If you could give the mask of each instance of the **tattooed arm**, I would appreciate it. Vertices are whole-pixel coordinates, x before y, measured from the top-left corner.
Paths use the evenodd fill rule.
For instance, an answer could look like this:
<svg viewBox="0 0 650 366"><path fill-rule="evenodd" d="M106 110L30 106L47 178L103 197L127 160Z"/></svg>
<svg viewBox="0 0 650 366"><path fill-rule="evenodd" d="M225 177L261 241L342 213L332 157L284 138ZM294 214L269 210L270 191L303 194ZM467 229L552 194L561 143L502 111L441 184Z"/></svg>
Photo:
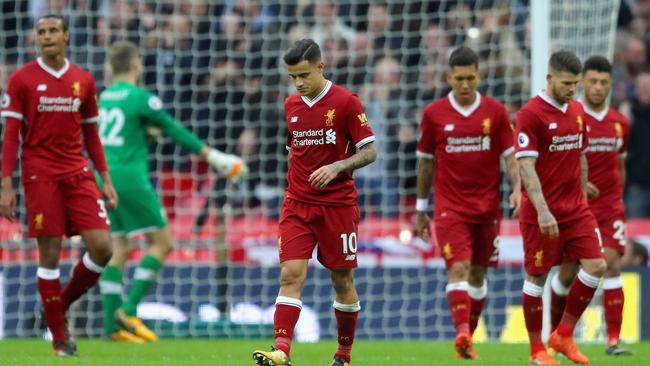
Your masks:
<svg viewBox="0 0 650 366"><path fill-rule="evenodd" d="M519 170L524 187L528 196L535 207L538 215L538 223L542 234L547 235L552 239L559 237L559 228L556 220L550 211L543 194L540 181L535 169L536 158L530 157L524 157L519 159L518 160Z"/></svg>
<svg viewBox="0 0 650 366"><path fill-rule="evenodd" d="M426 158L419 158L418 161L417 182L416 191L418 200L425 200L428 202L430 190L431 190L432 184L434 178L436 161L434 159ZM418 210L416 205L416 217L415 230L418 236L428 241L431 235L430 220L426 211Z"/></svg>
<svg viewBox="0 0 650 366"><path fill-rule="evenodd" d="M327 186L340 172L351 171L363 167L375 161L377 153L374 141L363 146L353 155L346 159L334 162L334 163L326 165L318 169L311 174L309 180L310 184L315 187L321 188Z"/></svg>

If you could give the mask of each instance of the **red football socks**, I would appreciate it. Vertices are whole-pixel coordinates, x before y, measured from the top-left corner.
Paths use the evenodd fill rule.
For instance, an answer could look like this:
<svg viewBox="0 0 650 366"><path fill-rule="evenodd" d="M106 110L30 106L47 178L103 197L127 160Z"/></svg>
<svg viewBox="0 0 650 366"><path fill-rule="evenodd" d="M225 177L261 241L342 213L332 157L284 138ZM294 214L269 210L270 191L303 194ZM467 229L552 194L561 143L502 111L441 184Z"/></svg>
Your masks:
<svg viewBox="0 0 650 366"><path fill-rule="evenodd" d="M62 299L60 281L60 273L59 269L48 269L39 267L37 270L37 286L41 299L44 313L47 321L47 325L52 334L54 341L66 339L64 325L64 309Z"/></svg>
<svg viewBox="0 0 650 366"><path fill-rule="evenodd" d="M470 331L472 335L477 327L482 313L487 293L487 284L485 280L483 285L477 288L470 285L468 289L468 294L470 298L471 305L470 306Z"/></svg>
<svg viewBox="0 0 650 366"><path fill-rule="evenodd" d="M285 352L289 356L294 329L299 317L302 306L301 300L282 296L278 296L276 300L274 319L274 327L275 347Z"/></svg>
<svg viewBox="0 0 650 366"><path fill-rule="evenodd" d="M543 288L525 280L524 285L522 299L522 306L524 314L525 322L529 337L531 351L531 355L533 355L540 351L545 350L545 347L542 340L543 312L543 307L542 296Z"/></svg>
<svg viewBox="0 0 650 366"><path fill-rule="evenodd" d="M88 253L85 253L81 261L78 262L73 271L72 276L63 291L63 299L64 313L68 309L70 305L96 284L103 269L103 267L99 266L92 261Z"/></svg>
<svg viewBox="0 0 650 366"><path fill-rule="evenodd" d="M624 294L622 286L622 282L620 277L616 277L612 278L606 278L603 282L603 304L607 329L608 345L616 344L619 340L623 315L624 301Z"/></svg>
<svg viewBox="0 0 650 366"><path fill-rule="evenodd" d="M358 302L351 304L343 304L335 301L333 305L337 322L338 338L338 347L333 358L341 358L349 363L351 359L351 351L354 340L359 311L360 311L360 303Z"/></svg>
<svg viewBox="0 0 650 366"><path fill-rule="evenodd" d="M464 282L451 283L446 286L448 304L449 308L457 334L464 333L470 333L470 326L469 326L471 302L468 293L468 288L469 286L467 282L463 281Z"/></svg>
<svg viewBox="0 0 650 366"><path fill-rule="evenodd" d="M569 289L561 283L557 274L555 274L551 281L551 307L550 311L551 325L551 332L555 330L558 326L562 318L565 309L566 301L566 297L568 293Z"/></svg>
<svg viewBox="0 0 650 366"><path fill-rule="evenodd" d="M577 279L573 282L566 299L566 305L564 313L556 332L562 337L572 337L574 332L575 324L591 301L600 281L600 278L590 275L581 269L578 274Z"/></svg>

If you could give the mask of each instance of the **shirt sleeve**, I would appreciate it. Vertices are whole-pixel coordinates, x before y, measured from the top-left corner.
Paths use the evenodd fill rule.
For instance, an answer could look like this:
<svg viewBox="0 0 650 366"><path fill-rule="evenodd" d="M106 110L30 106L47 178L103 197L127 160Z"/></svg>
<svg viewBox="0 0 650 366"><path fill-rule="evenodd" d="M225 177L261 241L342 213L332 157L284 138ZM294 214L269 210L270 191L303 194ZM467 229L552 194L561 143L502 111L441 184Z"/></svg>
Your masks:
<svg viewBox="0 0 650 366"><path fill-rule="evenodd" d="M375 137L361 104L357 96L353 95L350 99L348 118L346 125L346 133L350 139L355 145L357 150L358 150L367 144L375 141Z"/></svg>
<svg viewBox="0 0 650 366"><path fill-rule="evenodd" d="M429 116L428 109L423 112L422 119L420 125L420 132L416 152L416 157L421 158L434 159L435 157L436 140L435 131L435 127L433 121Z"/></svg>
<svg viewBox="0 0 650 366"><path fill-rule="evenodd" d="M501 155L504 157L508 156L514 153L514 144L513 127L506 109L503 105L500 105L500 117L499 115L500 135Z"/></svg>
<svg viewBox="0 0 650 366"><path fill-rule="evenodd" d="M90 123L96 123L99 121L98 112L98 103L97 99L95 81L92 75L88 74L88 85L83 103L82 103L80 112L81 112L81 124Z"/></svg>
<svg viewBox="0 0 650 366"><path fill-rule="evenodd" d="M144 119L146 123L154 125L162 129L165 135L169 137L176 143L180 145L194 153L198 153L205 145L202 141L186 128L179 123L163 108L163 104L160 98L150 93L143 93L144 100L143 107Z"/></svg>
<svg viewBox="0 0 650 366"><path fill-rule="evenodd" d="M0 117L7 118L13 118L20 121L24 120L24 102L27 98L22 84L14 73L9 80L6 91L2 96Z"/></svg>
<svg viewBox="0 0 650 366"><path fill-rule="evenodd" d="M517 113L516 120L516 127L515 131L516 137L515 152L515 156L517 159L527 157L533 157L537 158L539 156L538 147L538 131L539 121L537 116L536 116L530 111L526 109L522 109Z"/></svg>

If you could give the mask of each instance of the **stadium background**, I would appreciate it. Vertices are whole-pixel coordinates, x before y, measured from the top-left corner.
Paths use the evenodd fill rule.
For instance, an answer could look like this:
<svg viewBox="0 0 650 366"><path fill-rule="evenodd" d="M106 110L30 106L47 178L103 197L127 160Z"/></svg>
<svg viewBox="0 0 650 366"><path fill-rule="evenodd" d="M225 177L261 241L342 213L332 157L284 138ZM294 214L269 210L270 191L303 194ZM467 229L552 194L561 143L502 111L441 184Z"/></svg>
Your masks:
<svg viewBox="0 0 650 366"><path fill-rule="evenodd" d="M462 43L480 52L482 80L479 91L503 101L512 115L530 97L536 78L531 79L535 39L531 27L531 4L527 0L423 1L329 1L291 0L254 1L0 0L2 11L0 18L0 87L15 68L35 57L33 22L39 16L50 12L62 14L68 19L71 34L69 59L94 73L100 91L106 85L105 56L111 41L126 39L138 44L146 62L142 84L159 95L175 117L212 146L244 156L253 172L240 185L229 184L168 139L158 139L151 147L152 176L170 218L170 227L178 245L140 314L148 318L163 318L153 324L164 336L229 337L270 337L271 306L277 293L276 224L285 181L286 163L283 99L293 91L280 60L284 50L295 40L309 36L321 44L328 78L357 92L378 138L379 161L355 174L364 219L360 229L357 280L364 311L357 331L361 338L400 338L445 339L454 335L445 300L446 275L436 247L411 236L414 205L417 128L422 107L450 91L444 80L448 53ZM646 71L650 42L650 1L552 1L550 10L549 49L570 48L583 57L596 53L607 54L615 63L612 103L633 119L626 201L630 209L629 237L644 245L650 245L649 209L650 195L650 152L645 140L650 137L650 75ZM0 221L0 309L0 337L39 336L42 331L35 283L36 245L22 236L24 224ZM501 265L489 275L489 300L478 338L483 340L526 341L519 305L522 281L521 242L516 222L503 222ZM303 341L335 336L328 273L315 263L304 293L304 302L312 311L301 326ZM628 294L623 338L631 341L650 338L650 314L641 310L650 305L649 270L634 267L625 278ZM95 291L72 309L76 335L99 336L101 327L100 299ZM579 331L581 339L601 341L604 333L598 298ZM82 244L75 237L65 244L63 267L64 279L71 265L80 257ZM510 190L504 179L504 198ZM504 217L510 215L503 200Z"/></svg>

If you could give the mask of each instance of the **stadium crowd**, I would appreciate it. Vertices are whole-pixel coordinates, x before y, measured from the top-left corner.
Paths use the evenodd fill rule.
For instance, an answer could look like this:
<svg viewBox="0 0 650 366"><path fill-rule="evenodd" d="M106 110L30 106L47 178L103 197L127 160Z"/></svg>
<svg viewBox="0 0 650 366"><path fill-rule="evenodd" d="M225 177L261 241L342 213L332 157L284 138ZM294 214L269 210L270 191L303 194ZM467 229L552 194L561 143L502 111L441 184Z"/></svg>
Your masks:
<svg viewBox="0 0 650 366"><path fill-rule="evenodd" d="M1 3L4 11L2 35L5 50L0 61L0 87L6 84L8 73L35 56L33 21L46 13L63 14L70 26L70 61L91 70L101 91L109 78L104 67L108 45L117 40L130 40L138 45L145 61L142 84L159 95L175 117L212 146L245 156L253 174L238 186L226 186L225 180L217 180L202 212L196 217L199 228L212 208L229 202L232 207L260 207L266 215L277 216L282 195L286 168L285 125L282 121L282 102L293 90L282 69L281 54L293 41L309 36L322 45L329 79L358 93L377 136L378 162L354 175L360 194L360 206L364 214L390 217L411 212L415 195L416 143L422 107L449 92L445 79L447 58L453 48L463 44L478 50L481 60L482 81L479 91L504 102L512 117L529 97L530 20L527 0L457 1L405 1L375 2L227 0L220 3L206 0L171 1L133 0L26 0ZM614 59L614 83L612 104L622 110L632 121L626 196L628 217L650 217L650 125L650 0L623 0L618 20ZM151 149L163 163L158 163L159 181L166 171L187 171L205 182L207 168L188 158L189 153L163 139ZM506 199L501 206L507 211Z"/></svg>

